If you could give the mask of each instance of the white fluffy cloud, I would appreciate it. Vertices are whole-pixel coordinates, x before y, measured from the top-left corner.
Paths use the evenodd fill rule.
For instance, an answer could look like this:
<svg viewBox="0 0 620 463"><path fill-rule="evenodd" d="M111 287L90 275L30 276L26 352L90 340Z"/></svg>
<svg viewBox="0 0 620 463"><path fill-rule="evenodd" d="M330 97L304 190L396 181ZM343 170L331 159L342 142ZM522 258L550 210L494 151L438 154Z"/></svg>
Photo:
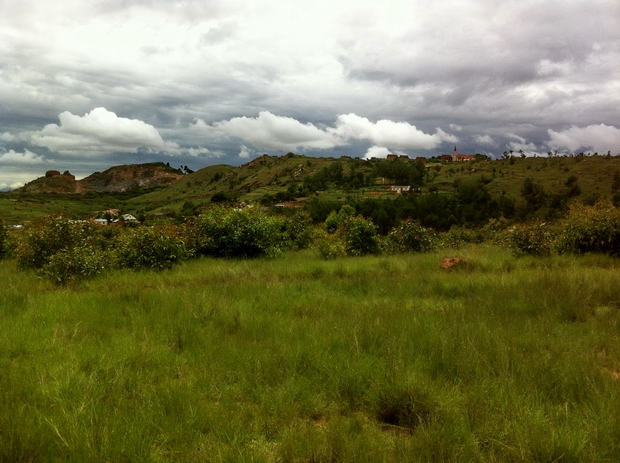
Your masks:
<svg viewBox="0 0 620 463"><path fill-rule="evenodd" d="M327 149L347 145L354 140L368 141L373 144L373 148L382 147L386 149L432 149L444 142L457 142L457 137L446 133L438 128L434 134L427 134L408 123L383 120L372 122L368 119L352 113L338 116L335 126L322 129L310 123L304 124L293 118L278 116L264 110L255 118L241 117L215 123L212 127L199 120L191 126L208 134L214 129L239 138L258 148L293 151L299 149Z"/></svg>
<svg viewBox="0 0 620 463"><path fill-rule="evenodd" d="M388 154L406 155L408 154L404 152L399 150L389 150L388 148L379 146L371 146L364 155L364 159L381 158L386 158Z"/></svg>
<svg viewBox="0 0 620 463"><path fill-rule="evenodd" d="M215 122L214 127L229 135L237 137L250 143L258 148L291 151L301 148L320 149L327 149L344 144L335 135L324 131L309 123L304 124L290 117L277 116L267 111L261 111L258 117L239 117L233 118L228 121Z"/></svg>
<svg viewBox="0 0 620 463"><path fill-rule="evenodd" d="M445 132L437 127L435 134L427 134L406 122L395 122L388 120L380 120L375 123L366 118L351 114L338 116L336 128L331 131L341 137L348 139L368 140L374 144L380 146L403 149L434 149L443 142L457 142L458 138Z"/></svg>
<svg viewBox="0 0 620 463"><path fill-rule="evenodd" d="M81 117L66 111L59 115L60 125L54 124L49 124L42 130L33 134L31 138L32 144L45 147L53 151L68 155L89 155L116 152L137 152L138 148L144 147L156 150L166 150L166 144L155 127L139 120L120 117L104 108L96 108Z"/></svg>
<svg viewBox="0 0 620 463"><path fill-rule="evenodd" d="M238 155L239 157L243 159L247 159L250 158L250 151L245 145L241 145L239 154Z"/></svg>
<svg viewBox="0 0 620 463"><path fill-rule="evenodd" d="M26 149L21 153L11 150L0 155L0 163L21 164L38 164L50 162L43 157Z"/></svg>
<svg viewBox="0 0 620 463"><path fill-rule="evenodd" d="M603 124L597 125L590 125L586 127L580 127L572 126L571 128L557 132L550 129L547 131L551 140L546 143L552 150L567 150L571 152L575 152L582 149L603 153L610 151L614 153L620 152L620 129L613 126Z"/></svg>
<svg viewBox="0 0 620 463"><path fill-rule="evenodd" d="M6 190L10 190L18 188L24 186L24 182L4 183L0 182L0 191Z"/></svg>

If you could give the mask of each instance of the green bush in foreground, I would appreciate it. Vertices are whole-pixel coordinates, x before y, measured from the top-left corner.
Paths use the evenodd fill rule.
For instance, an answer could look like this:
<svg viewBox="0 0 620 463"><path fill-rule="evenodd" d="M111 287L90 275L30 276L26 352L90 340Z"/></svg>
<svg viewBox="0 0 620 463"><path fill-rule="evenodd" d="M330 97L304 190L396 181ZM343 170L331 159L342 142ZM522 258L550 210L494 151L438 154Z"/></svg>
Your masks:
<svg viewBox="0 0 620 463"><path fill-rule="evenodd" d="M551 226L545 223L538 223L534 224L523 224L514 226L509 229L506 234L506 242L509 249L516 255L549 256L553 249L555 240L557 233Z"/></svg>
<svg viewBox="0 0 620 463"><path fill-rule="evenodd" d="M112 267L113 263L113 258L110 253L95 249L89 246L83 247L74 247L65 249L51 256L47 263L41 269L40 274L56 284L63 285L73 282L77 282L90 279L102 273Z"/></svg>
<svg viewBox="0 0 620 463"><path fill-rule="evenodd" d="M275 256L281 253L282 249L288 245L287 234L283 232L285 219L271 216L256 208L250 207L243 209L236 209L214 208L188 225L185 230L190 247L193 253L204 256L232 258L253 258L265 256Z"/></svg>
<svg viewBox="0 0 620 463"><path fill-rule="evenodd" d="M97 233L97 225L87 222L76 222L59 215L53 215L37 221L22 231L14 252L20 269L39 269L48 264L52 256L64 250L86 245Z"/></svg>
<svg viewBox="0 0 620 463"><path fill-rule="evenodd" d="M557 252L564 253L580 254L598 252L620 258L620 210L616 208L610 203L599 203L594 206L575 205L571 209L568 216L562 223L561 231L556 244Z"/></svg>
<svg viewBox="0 0 620 463"><path fill-rule="evenodd" d="M316 230L309 215L304 212L297 212L290 217L285 218L283 224L284 228L283 232L286 240L294 249L307 249L311 245L315 238Z"/></svg>
<svg viewBox="0 0 620 463"><path fill-rule="evenodd" d="M320 257L326 260L330 260L339 258L346 257L346 252L345 247L343 242L335 236L330 234L326 234L315 241L314 245L314 249L318 251Z"/></svg>
<svg viewBox="0 0 620 463"><path fill-rule="evenodd" d="M396 227L389 233L388 238L391 250L395 252L428 252L434 249L435 243L435 238L433 232L414 221L406 220Z"/></svg>
<svg viewBox="0 0 620 463"><path fill-rule="evenodd" d="M380 251L379 242L379 238L377 234L376 227L372 221L363 217L361 216L350 216L345 218L340 224L336 232L336 236L342 240L347 256L361 256L371 254L378 254Z"/></svg>
<svg viewBox="0 0 620 463"><path fill-rule="evenodd" d="M168 226L163 227L127 229L121 236L116 251L119 266L136 270L147 269L160 270L169 269L174 265L187 258L188 254L186 248L185 243L181 238L176 227Z"/></svg>

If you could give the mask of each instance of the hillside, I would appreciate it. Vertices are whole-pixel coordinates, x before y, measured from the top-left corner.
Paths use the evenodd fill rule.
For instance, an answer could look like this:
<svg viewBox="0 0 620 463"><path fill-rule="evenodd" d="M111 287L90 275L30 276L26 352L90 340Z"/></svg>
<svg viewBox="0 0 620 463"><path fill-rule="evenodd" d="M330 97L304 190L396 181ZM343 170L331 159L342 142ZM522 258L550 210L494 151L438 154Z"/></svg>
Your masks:
<svg viewBox="0 0 620 463"><path fill-rule="evenodd" d="M603 156L573 156L575 157L529 158L514 157L509 159L495 160L480 159L472 162L446 163L429 160L426 165L428 175L420 193L437 192L447 194L455 193L455 184L462 182L480 182L493 197L503 196L514 199L517 203L522 200L522 188L527 177L548 196L565 196L572 201L591 203L601 198L610 198L617 192L611 188L615 177L620 175L620 158ZM180 209L184 202L191 201L198 205L209 202L212 195L219 192L235 195L242 201L258 201L270 195L281 194L296 187L300 189L306 179L334 164L339 164L345 177L355 172L369 177L378 162L392 162L408 164L402 161L369 161L347 158L317 158L290 154L282 157L262 156L240 167L220 165L207 167L184 177L172 186L130 199L129 203L138 209L175 211ZM310 195L324 201L329 200L384 198L397 198L396 194L390 191L390 184L383 184L382 177L375 177L372 184L357 188L346 185L336 186L332 184L320 192L312 191ZM298 196L297 201L305 201L308 197Z"/></svg>
<svg viewBox="0 0 620 463"><path fill-rule="evenodd" d="M349 158L316 158L290 153L284 156L261 156L239 167L220 165L208 166L186 176L162 163L114 167L102 173L95 173L77 182L70 173L52 172L7 195L0 195L0 218L21 220L29 214L36 215L57 211L61 202L63 211L81 216L106 207L115 207L134 213L179 213L185 205L186 209L209 205L214 194L244 201L260 201L264 204L295 200L301 203L315 197L320 201L339 201L397 197L383 177L377 174L379 168L404 169L415 165L413 161L364 160ZM526 178L535 190L541 192L551 206L559 201L564 209L569 202L594 203L597 199L618 196L620 188L620 157L578 155L569 157L531 158L516 157L499 160L487 160L483 156L472 162L442 163L430 158L426 164L426 178L420 192L450 195L456 192L456 185L467 182L479 185L496 198L509 198L519 208L525 203L522 191ZM317 178L336 172L339 181L315 182ZM1 198L13 200L11 204Z"/></svg>
<svg viewBox="0 0 620 463"><path fill-rule="evenodd" d="M161 212L178 211L186 201L192 201L197 205L209 203L212 196L216 193L226 193L245 201L259 201L267 195L275 195L286 190L293 185L299 185L308 177L316 174L323 169L333 164L340 164L344 173L356 169L367 175L372 171L372 165L360 159L342 158L318 158L290 153L281 157L264 155L238 167L223 165L217 165L206 167L184 177L177 182L164 189L157 190L131 199L129 203L142 212L156 211ZM323 199L345 199L345 193L336 189L330 189L321 193Z"/></svg>

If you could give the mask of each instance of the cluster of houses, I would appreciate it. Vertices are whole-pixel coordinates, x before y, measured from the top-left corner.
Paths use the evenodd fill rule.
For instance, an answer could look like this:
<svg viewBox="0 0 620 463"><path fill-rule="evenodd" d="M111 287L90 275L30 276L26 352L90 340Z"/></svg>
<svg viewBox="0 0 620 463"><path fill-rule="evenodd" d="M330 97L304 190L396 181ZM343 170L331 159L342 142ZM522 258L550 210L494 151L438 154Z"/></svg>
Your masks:
<svg viewBox="0 0 620 463"><path fill-rule="evenodd" d="M475 154L468 155L464 154L459 154L455 145L455 147L452 155L446 154L440 156L440 162L466 162L475 159ZM417 157L414 159L406 155L388 154L386 160L399 160L410 161L410 160L427 162L427 158L423 157Z"/></svg>
<svg viewBox="0 0 620 463"><path fill-rule="evenodd" d="M401 160L408 161L412 160L417 161L421 161L426 162L428 158L422 157L416 157L415 159L408 157L410 156L404 155L388 154L386 159L389 160Z"/></svg>
<svg viewBox="0 0 620 463"><path fill-rule="evenodd" d="M116 224L137 224L138 222L137 218L131 214L124 214L119 217L119 209L110 209L97 214L107 218L95 218L94 222L101 225Z"/></svg>

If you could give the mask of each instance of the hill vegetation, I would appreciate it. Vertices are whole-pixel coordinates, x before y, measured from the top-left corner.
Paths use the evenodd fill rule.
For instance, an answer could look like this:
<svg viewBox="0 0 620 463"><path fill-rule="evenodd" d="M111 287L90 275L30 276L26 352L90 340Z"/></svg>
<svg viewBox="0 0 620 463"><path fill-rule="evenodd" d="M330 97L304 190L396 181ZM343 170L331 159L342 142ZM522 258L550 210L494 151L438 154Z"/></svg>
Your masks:
<svg viewBox="0 0 620 463"><path fill-rule="evenodd" d="M160 163L142 166L163 166L166 180L172 182L166 186L145 182L136 174L131 188L122 176L93 174L80 195L69 195L61 188L42 195L33 188L38 183L46 185L63 179L39 179L19 190L0 195L0 216L11 224L55 212L62 212L80 219L111 208L143 216L191 216L215 202L256 202L268 207L280 203L305 205L315 221L324 221L330 211L339 209L345 203L352 205L356 211L373 220L383 234L405 217L420 220L427 226L440 230L446 230L453 226L477 227L491 219L501 217L513 222L523 222L533 219L552 220L565 216L570 203L592 204L605 198L620 204L620 158L596 155L590 156L583 155L537 158L506 157L500 160L490 160L480 155L472 162L444 163L432 158L425 163L399 160L365 160L349 158L315 158L290 153L281 157L264 155L240 167L221 165L210 166L185 175ZM411 187L401 195L389 189L395 185ZM123 165L108 171L121 173ZM107 182L107 190L101 187Z"/></svg>

